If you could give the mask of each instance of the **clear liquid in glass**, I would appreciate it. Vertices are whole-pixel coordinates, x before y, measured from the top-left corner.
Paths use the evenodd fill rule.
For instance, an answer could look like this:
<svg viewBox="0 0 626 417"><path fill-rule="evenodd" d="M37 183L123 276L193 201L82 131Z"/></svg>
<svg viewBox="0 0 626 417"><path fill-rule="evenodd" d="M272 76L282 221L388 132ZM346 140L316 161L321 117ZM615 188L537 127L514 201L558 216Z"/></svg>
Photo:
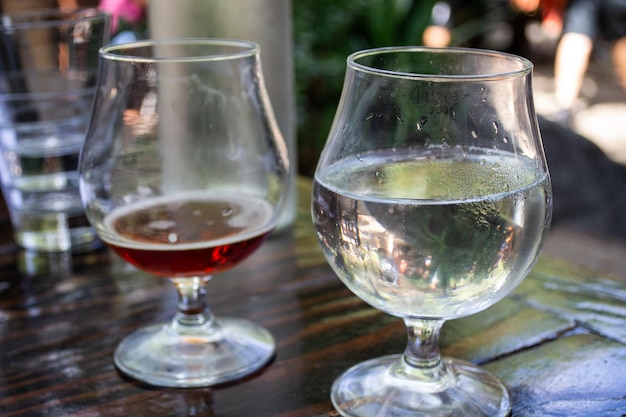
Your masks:
<svg viewBox="0 0 626 417"><path fill-rule="evenodd" d="M418 155L409 149L383 150L339 161L316 175L313 194L313 217L319 241L333 269L348 288L375 308L399 317L452 318L470 315L495 303L521 282L536 259L537 252L544 238L550 196L548 175L534 166L531 159L508 152L439 147Z"/></svg>

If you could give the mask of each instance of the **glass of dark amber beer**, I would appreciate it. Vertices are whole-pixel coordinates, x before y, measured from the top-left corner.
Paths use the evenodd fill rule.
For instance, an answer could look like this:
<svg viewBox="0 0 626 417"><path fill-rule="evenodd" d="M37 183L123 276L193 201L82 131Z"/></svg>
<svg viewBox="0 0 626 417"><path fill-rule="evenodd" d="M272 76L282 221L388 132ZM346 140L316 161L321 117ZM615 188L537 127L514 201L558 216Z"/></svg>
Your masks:
<svg viewBox="0 0 626 417"><path fill-rule="evenodd" d="M171 322L140 329L123 339L114 355L115 364L123 373L151 385L171 387L200 387L231 381L249 374L267 364L274 355L274 340L268 331L248 320L237 318L216 318L207 307L205 285L213 274L232 268L256 250L274 230L287 188L289 165L286 146L276 123L263 80L258 45L247 41L220 39L172 39L146 41L101 48L96 98L79 164L81 197L89 220L102 240L127 262L156 276L168 278L174 285L179 297L177 313Z"/></svg>

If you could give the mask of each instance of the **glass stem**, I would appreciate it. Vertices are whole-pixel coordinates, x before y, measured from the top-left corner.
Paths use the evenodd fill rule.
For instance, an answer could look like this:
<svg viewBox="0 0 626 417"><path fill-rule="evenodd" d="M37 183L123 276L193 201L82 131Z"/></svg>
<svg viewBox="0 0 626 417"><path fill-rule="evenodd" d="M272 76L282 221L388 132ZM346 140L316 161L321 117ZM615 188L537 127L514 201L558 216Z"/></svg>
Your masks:
<svg viewBox="0 0 626 417"><path fill-rule="evenodd" d="M197 277L171 278L170 281L174 284L177 291L178 299L178 306L177 313L172 324L173 328L179 332L192 331L198 331L217 330L218 326L211 311L208 307L206 296L206 284L210 279L210 277Z"/></svg>
<svg viewBox="0 0 626 417"><path fill-rule="evenodd" d="M435 382L441 380L445 372L444 364L440 355L439 340L440 333L444 320L404 318L407 330L408 342L403 357L403 363L408 366L401 366L400 372L408 374L421 380Z"/></svg>

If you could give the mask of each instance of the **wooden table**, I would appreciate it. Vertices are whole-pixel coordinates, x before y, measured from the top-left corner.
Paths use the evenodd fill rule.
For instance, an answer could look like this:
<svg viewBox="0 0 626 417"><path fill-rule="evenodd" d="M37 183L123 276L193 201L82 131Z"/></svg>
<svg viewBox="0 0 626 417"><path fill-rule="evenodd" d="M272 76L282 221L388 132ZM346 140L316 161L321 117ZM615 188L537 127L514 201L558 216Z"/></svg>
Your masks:
<svg viewBox="0 0 626 417"><path fill-rule="evenodd" d="M114 349L122 337L138 327L169 319L175 311L175 292L167 280L153 278L128 266L105 249L80 256L28 256L11 245L8 223L3 223L0 268L0 416L174 416L265 417L337 416L328 400L331 383L341 372L360 361L404 350L405 334L401 321L372 309L350 293L333 274L316 243L308 211L308 183L301 180L298 217L294 229L272 238L251 258L233 270L216 277L209 286L210 303L217 315L247 317L265 326L276 337L277 355L270 365L246 379L220 387L199 389L163 389L145 386L118 373L111 360ZM480 314L446 323L442 337L443 353L474 361L498 375L509 387L513 402L513 416L626 416L626 270L623 266L626 250L620 243L557 230L532 273L513 294ZM579 266L584 263L610 266L603 271Z"/></svg>

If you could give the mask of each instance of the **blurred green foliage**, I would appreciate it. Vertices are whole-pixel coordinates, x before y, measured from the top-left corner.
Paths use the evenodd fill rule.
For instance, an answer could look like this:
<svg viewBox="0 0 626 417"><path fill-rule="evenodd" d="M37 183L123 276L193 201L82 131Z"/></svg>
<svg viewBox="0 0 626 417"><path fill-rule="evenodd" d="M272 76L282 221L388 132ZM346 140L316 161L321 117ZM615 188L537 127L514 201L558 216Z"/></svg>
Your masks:
<svg viewBox="0 0 626 417"><path fill-rule="evenodd" d="M431 22L432 10L437 0L301 0L292 2L295 49L295 67L297 110L297 135L299 172L304 175L312 176L333 120L343 85L347 55L358 50L387 46L421 45L424 31ZM512 10L508 0L446 0L452 6L452 17L449 23L453 46L479 47L502 50L523 55L529 51L524 33L527 20L534 18ZM507 27L505 37L501 32L504 23Z"/></svg>
<svg viewBox="0 0 626 417"><path fill-rule="evenodd" d="M384 46L421 45L423 32L430 21L432 8L437 0L313 0L293 2L295 53L295 67L297 106L298 165L300 174L311 176L328 133L338 104L343 83L347 55L358 50Z"/></svg>

